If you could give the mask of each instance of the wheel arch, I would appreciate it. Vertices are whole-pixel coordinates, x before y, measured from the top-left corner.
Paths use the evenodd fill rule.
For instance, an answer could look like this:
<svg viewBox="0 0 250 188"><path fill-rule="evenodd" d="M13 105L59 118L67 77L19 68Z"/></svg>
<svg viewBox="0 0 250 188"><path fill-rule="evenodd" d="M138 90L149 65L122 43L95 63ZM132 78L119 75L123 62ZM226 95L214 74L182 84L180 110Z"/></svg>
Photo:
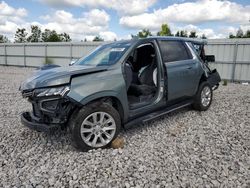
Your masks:
<svg viewBox="0 0 250 188"><path fill-rule="evenodd" d="M95 94L88 97L87 97L81 101L81 105L83 106L88 105L92 103L101 102L107 103L114 107L118 112L120 116L121 120L122 123L126 121L127 117L126 109L124 104L122 102L117 96L112 93L105 93L107 94L102 93L101 95L99 94Z"/></svg>
<svg viewBox="0 0 250 188"><path fill-rule="evenodd" d="M203 73L200 78L199 84L199 86L202 82L207 81L208 78L207 77L205 73Z"/></svg>
<svg viewBox="0 0 250 188"><path fill-rule="evenodd" d="M205 81L207 81L207 77L205 73L206 72L203 72L200 77L199 82L196 88L196 92L195 92L196 94L198 90L201 83Z"/></svg>

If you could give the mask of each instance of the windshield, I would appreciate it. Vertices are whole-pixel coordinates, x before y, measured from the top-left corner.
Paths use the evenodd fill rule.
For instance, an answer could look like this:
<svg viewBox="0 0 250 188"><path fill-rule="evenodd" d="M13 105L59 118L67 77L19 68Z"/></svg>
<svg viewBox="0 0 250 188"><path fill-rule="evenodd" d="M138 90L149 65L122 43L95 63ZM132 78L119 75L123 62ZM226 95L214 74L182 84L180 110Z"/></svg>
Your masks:
<svg viewBox="0 0 250 188"><path fill-rule="evenodd" d="M131 44L130 42L120 42L122 43L117 43L107 44L99 47L89 55L86 57L81 58L77 61L76 61L75 65L79 65L96 66L107 66L115 64L122 56L124 54Z"/></svg>

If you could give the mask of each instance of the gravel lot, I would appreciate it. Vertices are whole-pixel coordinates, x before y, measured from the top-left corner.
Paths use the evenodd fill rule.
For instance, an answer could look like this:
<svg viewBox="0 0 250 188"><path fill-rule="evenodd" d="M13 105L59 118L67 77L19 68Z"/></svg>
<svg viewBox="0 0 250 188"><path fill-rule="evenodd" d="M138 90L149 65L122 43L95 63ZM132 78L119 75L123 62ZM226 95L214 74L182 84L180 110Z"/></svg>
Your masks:
<svg viewBox="0 0 250 188"><path fill-rule="evenodd" d="M121 132L121 136L125 138L126 142L124 149L114 150L115 149L95 150L84 153L78 151L73 148L67 132L61 131L53 135L48 135L44 133L38 133L23 126L20 122L20 112L30 109L30 104L23 99L18 91L19 85L34 69L25 68L7 67L0 66L0 112L0 187L46 187L50 186L61 187L250 187L250 86L245 86L238 84L230 84L226 86L221 86L214 94L214 100L209 110L205 112L197 112L187 108L170 114L156 121Z"/></svg>

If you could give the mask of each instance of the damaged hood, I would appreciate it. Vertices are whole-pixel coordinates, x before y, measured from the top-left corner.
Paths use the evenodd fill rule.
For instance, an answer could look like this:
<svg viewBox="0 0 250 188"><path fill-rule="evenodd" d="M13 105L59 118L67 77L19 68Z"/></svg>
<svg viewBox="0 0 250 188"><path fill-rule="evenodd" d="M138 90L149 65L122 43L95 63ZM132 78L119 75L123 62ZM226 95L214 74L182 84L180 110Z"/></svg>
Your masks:
<svg viewBox="0 0 250 188"><path fill-rule="evenodd" d="M28 90L32 90L36 88L41 88L45 87L56 86L65 84L70 83L71 76L74 76L88 74L107 70L108 66L101 66L97 67L89 66L73 65L75 66L53 68L46 70L40 70L35 72L34 74L21 84L20 89L21 91Z"/></svg>

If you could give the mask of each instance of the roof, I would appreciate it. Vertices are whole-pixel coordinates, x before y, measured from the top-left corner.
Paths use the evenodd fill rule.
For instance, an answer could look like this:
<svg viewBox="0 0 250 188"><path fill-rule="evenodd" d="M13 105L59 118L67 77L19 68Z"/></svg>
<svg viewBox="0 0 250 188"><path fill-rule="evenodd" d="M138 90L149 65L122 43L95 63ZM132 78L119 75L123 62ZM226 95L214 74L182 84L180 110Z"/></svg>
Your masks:
<svg viewBox="0 0 250 188"><path fill-rule="evenodd" d="M107 44L117 44L115 45L120 44L118 45L130 44L134 43L140 40L141 41L149 42L149 41L153 39L158 40L165 40L178 41L191 42L195 44L207 44L207 41L203 39L195 38L180 37L168 36L150 36L152 37L142 38L134 38L130 40L119 40L119 41L104 43Z"/></svg>
<svg viewBox="0 0 250 188"><path fill-rule="evenodd" d="M180 41L191 42L197 44L206 44L207 42L206 40L197 38L191 38L183 37L167 36L153 36L151 37L147 37L149 38L164 40L169 40Z"/></svg>

